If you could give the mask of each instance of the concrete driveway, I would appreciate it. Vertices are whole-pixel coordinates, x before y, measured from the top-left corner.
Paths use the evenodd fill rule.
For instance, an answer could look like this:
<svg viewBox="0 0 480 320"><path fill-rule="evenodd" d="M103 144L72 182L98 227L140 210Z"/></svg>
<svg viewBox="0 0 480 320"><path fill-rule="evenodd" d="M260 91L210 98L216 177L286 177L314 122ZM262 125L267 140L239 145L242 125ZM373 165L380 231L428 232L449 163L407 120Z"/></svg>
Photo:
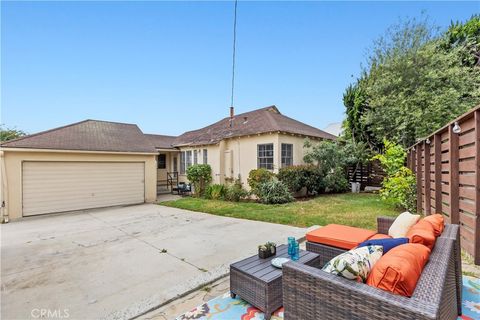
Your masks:
<svg viewBox="0 0 480 320"><path fill-rule="evenodd" d="M222 217L149 204L134 206L102 209L66 214L27 218L1 226L1 319L38 319L43 312L44 318L97 319L127 319L139 315L203 284L226 274L231 262L255 253L257 245L270 240L280 243L286 242L287 236L304 236L304 229L274 224Z"/></svg>

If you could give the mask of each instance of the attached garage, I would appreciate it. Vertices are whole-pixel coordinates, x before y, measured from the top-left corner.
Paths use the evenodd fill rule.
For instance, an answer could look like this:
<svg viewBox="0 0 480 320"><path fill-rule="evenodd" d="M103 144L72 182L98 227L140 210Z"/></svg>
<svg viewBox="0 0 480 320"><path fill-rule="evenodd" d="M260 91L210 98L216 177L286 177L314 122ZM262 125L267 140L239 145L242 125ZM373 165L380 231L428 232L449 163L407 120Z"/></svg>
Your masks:
<svg viewBox="0 0 480 320"><path fill-rule="evenodd" d="M52 162L24 161L22 168L22 178L23 216L29 216L42 214L129 204L136 204L145 202L145 163L135 162L131 163L127 162Z"/></svg>
<svg viewBox="0 0 480 320"><path fill-rule="evenodd" d="M1 145L0 151L1 161L1 187L2 217L6 220L52 213L66 212L111 206L137 204L156 201L156 156L158 152L136 125L89 120L83 122L10 141Z"/></svg>

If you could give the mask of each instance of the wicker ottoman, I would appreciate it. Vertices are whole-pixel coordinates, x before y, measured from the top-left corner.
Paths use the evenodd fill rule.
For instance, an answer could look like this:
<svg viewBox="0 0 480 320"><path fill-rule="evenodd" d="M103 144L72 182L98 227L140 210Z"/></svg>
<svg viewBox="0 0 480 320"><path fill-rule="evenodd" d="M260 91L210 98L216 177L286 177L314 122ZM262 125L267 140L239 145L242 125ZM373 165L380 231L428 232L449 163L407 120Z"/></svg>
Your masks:
<svg viewBox="0 0 480 320"><path fill-rule="evenodd" d="M357 246L362 242L369 239L385 238L389 236L381 234L379 234L375 231L342 225L330 224L311 231L306 234L307 241L306 246L307 251L316 253L320 255L320 265L322 266L336 256L349 250Z"/></svg>
<svg viewBox="0 0 480 320"><path fill-rule="evenodd" d="M230 265L230 290L233 298L237 295L265 313L265 319L269 319L272 313L283 305L282 286L282 270L274 267L270 264L272 259L278 257L288 257L288 245L280 245L277 249L277 255L266 259L261 259L256 255ZM311 252L300 250L300 256L299 263L317 267L319 266L319 255Z"/></svg>

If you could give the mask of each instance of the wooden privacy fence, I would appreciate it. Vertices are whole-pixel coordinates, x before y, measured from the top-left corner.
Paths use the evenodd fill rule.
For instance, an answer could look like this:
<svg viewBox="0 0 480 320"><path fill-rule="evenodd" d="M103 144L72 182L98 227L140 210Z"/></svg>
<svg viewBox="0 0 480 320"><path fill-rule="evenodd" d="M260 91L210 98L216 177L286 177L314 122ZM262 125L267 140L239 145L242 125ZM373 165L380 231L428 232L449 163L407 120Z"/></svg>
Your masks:
<svg viewBox="0 0 480 320"><path fill-rule="evenodd" d="M386 174L382 168L378 160L374 160L364 165L359 165L355 171L355 167L351 166L347 168L347 171L349 182L360 182L362 191L366 186L381 187L382 182Z"/></svg>
<svg viewBox="0 0 480 320"><path fill-rule="evenodd" d="M408 149L407 163L409 168L415 173L417 182L417 211L422 212L426 215L437 213L441 213L445 216L447 223L460 224L461 244L463 249L473 256L476 264L480 264L480 169L479 165L480 157L480 106L468 112L414 145Z"/></svg>

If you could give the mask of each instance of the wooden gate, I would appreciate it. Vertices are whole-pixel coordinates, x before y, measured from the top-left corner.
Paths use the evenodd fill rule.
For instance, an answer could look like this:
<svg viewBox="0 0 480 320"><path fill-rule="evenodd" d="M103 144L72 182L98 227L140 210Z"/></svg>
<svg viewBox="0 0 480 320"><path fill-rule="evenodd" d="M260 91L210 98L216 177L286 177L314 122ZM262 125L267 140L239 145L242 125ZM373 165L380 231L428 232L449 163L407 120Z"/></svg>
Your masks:
<svg viewBox="0 0 480 320"><path fill-rule="evenodd" d="M364 165L360 165L356 168L353 166L348 166L347 171L349 182L360 182L362 191L366 186L375 187L382 187L382 182L386 175L380 164L379 160L373 160Z"/></svg>
<svg viewBox="0 0 480 320"><path fill-rule="evenodd" d="M461 242L462 248L475 258L475 264L480 264L480 168L479 164L480 158L480 106L468 112L414 145L408 149L407 163L409 168L415 173L417 181L417 211L422 212L426 215L437 213L443 214L447 222L460 225Z"/></svg>

